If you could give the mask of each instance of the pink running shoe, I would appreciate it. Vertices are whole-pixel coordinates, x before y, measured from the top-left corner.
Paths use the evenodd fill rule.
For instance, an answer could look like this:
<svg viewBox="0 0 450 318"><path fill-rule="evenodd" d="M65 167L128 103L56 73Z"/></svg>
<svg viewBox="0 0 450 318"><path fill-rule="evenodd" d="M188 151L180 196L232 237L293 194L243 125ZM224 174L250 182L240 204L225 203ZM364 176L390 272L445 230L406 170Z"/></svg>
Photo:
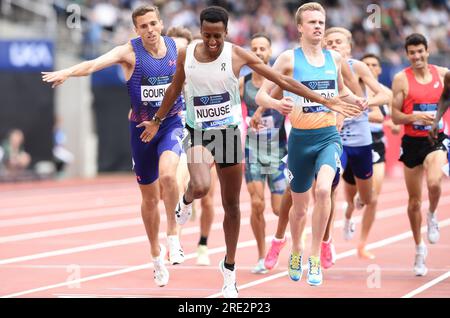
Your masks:
<svg viewBox="0 0 450 318"><path fill-rule="evenodd" d="M322 242L321 245L321 254L320 258L321 264L324 269L328 269L329 268L333 265L335 264L336 257L336 253L335 248L332 242L332 240L331 239L328 243L326 242Z"/></svg>
<svg viewBox="0 0 450 318"><path fill-rule="evenodd" d="M285 246L287 241L285 237L282 241L272 239L272 240L270 248L266 256L264 261L264 265L266 269L270 270L276 267L278 263L278 258L279 254L284 246Z"/></svg>

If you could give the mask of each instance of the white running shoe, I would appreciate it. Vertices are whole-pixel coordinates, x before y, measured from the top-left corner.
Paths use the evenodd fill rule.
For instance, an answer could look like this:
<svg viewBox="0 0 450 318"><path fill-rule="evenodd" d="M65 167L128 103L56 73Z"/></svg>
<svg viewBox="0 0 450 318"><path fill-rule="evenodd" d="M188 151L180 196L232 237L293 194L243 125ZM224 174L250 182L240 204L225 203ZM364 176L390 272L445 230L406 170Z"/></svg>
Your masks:
<svg viewBox="0 0 450 318"><path fill-rule="evenodd" d="M437 219L435 213L428 213L427 216L427 234L428 240L430 244L434 244L437 243L440 237L439 227Z"/></svg>
<svg viewBox="0 0 450 318"><path fill-rule="evenodd" d="M171 236L167 236L167 241L169 248L169 260L172 265L180 264L184 262L185 258L183 250L180 244L179 237L176 235L169 235Z"/></svg>
<svg viewBox="0 0 450 318"><path fill-rule="evenodd" d="M264 262L264 258L260 258L262 259L259 259L256 265L251 271L251 273L258 274L264 274L268 272L268 270L265 266Z"/></svg>
<svg viewBox="0 0 450 318"><path fill-rule="evenodd" d="M427 274L428 270L426 266L425 265L425 260L427 256L427 248L425 244L416 247L415 261L414 266L414 272L416 276L424 276Z"/></svg>
<svg viewBox="0 0 450 318"><path fill-rule="evenodd" d="M162 287L168 284L169 278L169 273L164 263L164 257L166 253L166 248L162 245L160 245L160 256L156 258L155 257L153 261L154 269L154 280L156 284L157 285L161 287Z"/></svg>
<svg viewBox="0 0 450 318"><path fill-rule="evenodd" d="M236 268L232 271L224 267L224 260L222 260L219 265L220 270L223 275L224 280L224 284L222 288L222 293L224 298L237 298L238 296L238 290L236 284Z"/></svg>
<svg viewBox="0 0 450 318"><path fill-rule="evenodd" d="M210 265L210 261L208 253L208 247L205 245L198 245L197 252L197 259L196 264L202 266L208 266Z"/></svg>
<svg viewBox="0 0 450 318"><path fill-rule="evenodd" d="M180 225L184 225L190 218L192 214L192 203L185 205L183 201L183 196L179 201L176 207L175 211L176 219L176 223Z"/></svg>
<svg viewBox="0 0 450 318"><path fill-rule="evenodd" d="M344 222L343 233L344 239L347 241L351 240L354 236L356 228L356 224L350 219L345 218Z"/></svg>

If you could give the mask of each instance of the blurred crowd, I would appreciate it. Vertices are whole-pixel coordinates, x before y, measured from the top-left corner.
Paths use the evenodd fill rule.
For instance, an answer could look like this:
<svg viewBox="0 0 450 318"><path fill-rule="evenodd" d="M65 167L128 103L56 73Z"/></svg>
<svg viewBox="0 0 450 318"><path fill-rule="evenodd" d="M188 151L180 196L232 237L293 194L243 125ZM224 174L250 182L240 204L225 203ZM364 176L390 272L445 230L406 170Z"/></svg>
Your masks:
<svg viewBox="0 0 450 318"><path fill-rule="evenodd" d="M52 150L53 156L51 161L42 161L33 163L33 159L27 150L25 136L24 132L18 128L11 129L0 143L0 182L23 181L29 180L53 178L54 177L59 178L63 178L65 167L74 160L74 155L69 151L65 147L66 138L65 134L61 128L59 118L54 127L53 139L54 137L54 145Z"/></svg>
<svg viewBox="0 0 450 318"><path fill-rule="evenodd" d="M379 55L387 62L396 65L400 64L403 56L403 38L413 32L423 33L429 40L431 55L445 55L450 53L450 24L447 23L450 11L450 0L398 0L386 1L364 0L326 0L321 2L327 10L327 26L343 26L353 33L355 58L360 58L364 53L369 52ZM269 33L273 40L274 56L286 49L295 46L298 42L298 34L294 18L295 10L302 4L309 1L281 0L276 1L266 0L156 0L152 2L159 7L166 30L171 26L184 26L190 29L194 35L199 34L199 13L206 5L220 5L228 9L231 15L229 27L229 40L244 47L252 34L262 31ZM90 9L84 33L84 58L91 58L101 54L99 44L103 40L107 40L113 45L122 44L134 35L131 27L131 12L134 7L150 1L134 0L79 0L71 1Z"/></svg>

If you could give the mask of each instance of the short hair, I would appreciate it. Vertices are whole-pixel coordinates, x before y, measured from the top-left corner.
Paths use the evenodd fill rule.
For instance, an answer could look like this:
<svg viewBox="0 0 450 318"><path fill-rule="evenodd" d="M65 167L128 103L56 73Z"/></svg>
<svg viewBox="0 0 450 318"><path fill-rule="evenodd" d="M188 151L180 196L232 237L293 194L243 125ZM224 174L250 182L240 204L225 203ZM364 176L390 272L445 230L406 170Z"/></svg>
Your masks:
<svg viewBox="0 0 450 318"><path fill-rule="evenodd" d="M379 56L375 54L371 53L366 53L361 59L361 61L367 58L373 58L377 60L380 65L381 65L381 60Z"/></svg>
<svg viewBox="0 0 450 318"><path fill-rule="evenodd" d="M332 28L328 28L325 32L325 36L326 38L329 34L336 33L340 33L344 35L347 39L350 45L352 44L352 35L350 31L344 28L340 27L330 27Z"/></svg>
<svg viewBox="0 0 450 318"><path fill-rule="evenodd" d="M204 21L205 21L213 23L222 22L227 29L228 23L229 15L226 9L223 8L218 6L209 6L201 11L200 16L200 25L201 27Z"/></svg>
<svg viewBox="0 0 450 318"><path fill-rule="evenodd" d="M424 35L418 33L414 33L406 37L405 42L405 49L407 52L408 46L412 45L416 46L422 44L424 45L426 49L428 49L428 45L427 40Z"/></svg>
<svg viewBox="0 0 450 318"><path fill-rule="evenodd" d="M270 46L272 43L270 36L266 33L260 32L257 33L256 33L252 35L250 40L252 40L258 38L264 38L268 40Z"/></svg>
<svg viewBox="0 0 450 318"><path fill-rule="evenodd" d="M136 18L140 16L142 16L148 13L149 12L154 12L159 20L161 19L160 17L160 13L158 7L150 5L144 5L137 7L132 13L132 20L134 25L136 26Z"/></svg>
<svg viewBox="0 0 450 318"><path fill-rule="evenodd" d="M323 7L320 3L316 2L308 2L310 3L306 3L299 7L296 13L295 17L297 25L302 23L302 13L306 11L319 11L326 15L325 9Z"/></svg>
<svg viewBox="0 0 450 318"><path fill-rule="evenodd" d="M189 44L193 39L192 33L186 28L179 26L175 26L177 27L170 27L167 31L166 35L170 37L172 37L183 38L187 40Z"/></svg>

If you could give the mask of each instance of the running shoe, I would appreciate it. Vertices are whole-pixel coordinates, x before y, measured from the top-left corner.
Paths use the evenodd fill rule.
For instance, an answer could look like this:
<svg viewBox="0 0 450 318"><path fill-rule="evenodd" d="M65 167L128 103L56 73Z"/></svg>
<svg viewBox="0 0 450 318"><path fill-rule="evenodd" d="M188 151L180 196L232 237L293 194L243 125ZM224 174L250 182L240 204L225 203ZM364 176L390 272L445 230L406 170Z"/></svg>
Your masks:
<svg viewBox="0 0 450 318"><path fill-rule="evenodd" d="M331 238L329 242L322 242L321 245L321 254L320 258L323 269L327 269L334 265L336 260L336 253L334 245Z"/></svg>
<svg viewBox="0 0 450 318"><path fill-rule="evenodd" d="M159 257L153 259L154 271L153 270L154 275L154 280L156 284L157 285L161 287L162 287L168 284L169 278L169 273L164 263L164 257L166 253L166 249L164 245L160 245L160 253Z"/></svg>
<svg viewBox="0 0 450 318"><path fill-rule="evenodd" d="M225 268L224 264L224 260L222 260L219 265L219 267L224 279L224 283L222 289L222 293L224 298L237 298L238 296L238 290L236 284L236 269L232 270Z"/></svg>
<svg viewBox="0 0 450 318"><path fill-rule="evenodd" d="M440 237L439 227L437 219L435 213L428 213L427 216L427 234L428 240L430 244L434 244L437 243Z"/></svg>
<svg viewBox="0 0 450 318"><path fill-rule="evenodd" d="M264 262L264 258L260 258L262 259L259 259L256 265L251 271L252 273L257 274L264 274L268 272L268 269L265 267Z"/></svg>
<svg viewBox="0 0 450 318"><path fill-rule="evenodd" d="M309 285L313 286L317 286L322 284L323 278L321 269L321 265L319 257L314 256L310 256L308 260L308 266L307 281Z"/></svg>
<svg viewBox="0 0 450 318"><path fill-rule="evenodd" d="M427 248L425 244L422 244L418 246L417 245L416 250L414 268L414 272L416 276L424 276L427 274L428 270L425 264L425 260L427 256Z"/></svg>
<svg viewBox="0 0 450 318"><path fill-rule="evenodd" d="M288 268L289 277L294 281L298 281L301 279L303 271L302 264L302 255L299 253L295 253L293 252L290 254Z"/></svg>
<svg viewBox="0 0 450 318"><path fill-rule="evenodd" d="M196 264L202 266L208 266L210 265L210 261L208 253L208 247L205 245L198 245L197 250L197 259Z"/></svg>
<svg viewBox="0 0 450 318"><path fill-rule="evenodd" d="M279 254L284 246L285 246L287 241L285 237L281 240L277 240L276 238L273 238L271 244L271 245L267 254L264 261L264 265L266 269L270 270L276 267L278 263L278 260Z"/></svg>
<svg viewBox="0 0 450 318"><path fill-rule="evenodd" d="M176 219L176 223L180 225L183 225L188 221L192 214L192 201L189 205L184 204L183 200L183 196L179 201L176 207L175 211Z"/></svg>
<svg viewBox="0 0 450 318"><path fill-rule="evenodd" d="M167 237L167 240L169 248L169 260L172 265L180 264L184 262L185 258L183 250L180 243L179 238L177 235L171 235Z"/></svg>
<svg viewBox="0 0 450 318"><path fill-rule="evenodd" d="M347 241L351 240L354 236L356 228L356 224L350 219L345 218L344 222L343 233L344 239Z"/></svg>

